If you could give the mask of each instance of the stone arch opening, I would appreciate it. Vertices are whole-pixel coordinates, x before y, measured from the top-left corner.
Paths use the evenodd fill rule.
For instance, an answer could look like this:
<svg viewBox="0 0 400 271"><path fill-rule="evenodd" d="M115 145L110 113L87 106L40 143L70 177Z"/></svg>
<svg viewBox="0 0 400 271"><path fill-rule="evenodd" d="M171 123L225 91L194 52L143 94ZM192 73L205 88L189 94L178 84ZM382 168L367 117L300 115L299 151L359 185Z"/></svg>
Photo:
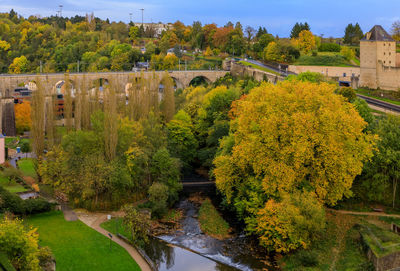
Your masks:
<svg viewBox="0 0 400 271"><path fill-rule="evenodd" d="M212 83L210 79L205 76L201 75L195 77L190 81L189 86L193 86L206 85L210 85L208 84Z"/></svg>

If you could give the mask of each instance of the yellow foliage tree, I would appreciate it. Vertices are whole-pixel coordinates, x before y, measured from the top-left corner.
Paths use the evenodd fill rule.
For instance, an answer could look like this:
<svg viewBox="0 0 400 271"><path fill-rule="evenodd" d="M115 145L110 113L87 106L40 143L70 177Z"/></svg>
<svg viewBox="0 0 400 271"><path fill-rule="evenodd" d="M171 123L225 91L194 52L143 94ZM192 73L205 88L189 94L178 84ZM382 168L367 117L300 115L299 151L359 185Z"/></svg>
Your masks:
<svg viewBox="0 0 400 271"><path fill-rule="evenodd" d="M13 63L11 63L9 67L9 71L10 73L19 74L27 71L28 67L28 61L26 57L22 55L23 56L14 58Z"/></svg>
<svg viewBox="0 0 400 271"><path fill-rule="evenodd" d="M281 57L279 47L277 43L275 42L270 42L267 47L264 48L264 59L268 61L280 61L281 59Z"/></svg>
<svg viewBox="0 0 400 271"><path fill-rule="evenodd" d="M169 70L175 68L178 62L178 58L173 54L166 55L163 61L163 69L165 70Z"/></svg>
<svg viewBox="0 0 400 271"><path fill-rule="evenodd" d="M221 141L221 149L214 162L216 167L214 171L217 187L225 196L228 202L234 205L247 224L249 230L264 236L263 231L257 228L266 228L259 223L270 220L259 213L271 199L279 203L284 193L292 194L303 189L314 192L319 202L332 205L345 196L351 196L351 188L354 178L361 173L363 162L371 157L376 136L363 133L366 123L357 112L352 104L348 103L343 96L334 93L336 86L328 83L315 83L295 81L286 81L275 85L265 83L251 91L249 95L236 102L232 116L230 136ZM283 242L295 242L297 247L301 244L293 240L287 240ZM267 243L262 243L272 249L277 249ZM302 246L307 246L309 240ZM288 246L289 251L294 247Z"/></svg>
<svg viewBox="0 0 400 271"><path fill-rule="evenodd" d="M22 102L24 103L19 104L15 104L14 108L15 112L15 116L16 128L18 133L22 133L30 130L32 126L31 113L31 106L30 102L26 101Z"/></svg>
<svg viewBox="0 0 400 271"><path fill-rule="evenodd" d="M301 31L298 38L293 40L292 42L294 45L295 46L299 48L299 50L305 54L307 54L309 53L316 48L316 41L315 36L311 33L313 32L306 30L302 30L304 31Z"/></svg>

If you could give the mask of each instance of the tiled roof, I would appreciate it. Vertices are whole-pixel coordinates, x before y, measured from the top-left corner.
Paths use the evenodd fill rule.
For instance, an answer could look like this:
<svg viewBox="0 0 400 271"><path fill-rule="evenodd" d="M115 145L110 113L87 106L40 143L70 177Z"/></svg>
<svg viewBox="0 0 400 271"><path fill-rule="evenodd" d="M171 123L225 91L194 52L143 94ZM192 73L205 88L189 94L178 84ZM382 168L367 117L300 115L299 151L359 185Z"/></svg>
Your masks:
<svg viewBox="0 0 400 271"><path fill-rule="evenodd" d="M394 40L384 29L381 25L376 25L368 32L367 32L362 40L363 41L394 41Z"/></svg>

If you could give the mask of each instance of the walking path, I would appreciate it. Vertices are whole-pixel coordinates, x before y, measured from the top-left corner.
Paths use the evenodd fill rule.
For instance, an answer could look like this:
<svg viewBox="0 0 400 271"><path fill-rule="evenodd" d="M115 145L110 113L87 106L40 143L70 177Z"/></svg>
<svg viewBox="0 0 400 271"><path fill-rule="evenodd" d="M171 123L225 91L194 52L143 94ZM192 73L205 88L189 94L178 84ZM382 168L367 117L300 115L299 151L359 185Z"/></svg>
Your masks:
<svg viewBox="0 0 400 271"><path fill-rule="evenodd" d="M107 214L99 213L78 213L78 218L84 223L98 232L109 238L109 232L99 226L99 225L107 220ZM112 241L118 244L126 250L137 263L140 267L142 271L150 271L152 270L148 264L138 252L135 248L125 242L117 236L113 235Z"/></svg>
<svg viewBox="0 0 400 271"><path fill-rule="evenodd" d="M362 212L352 211L340 210L328 209L334 212L345 214L358 215L372 216L385 217L391 217L400 218L400 215L398 214L389 214L381 212Z"/></svg>

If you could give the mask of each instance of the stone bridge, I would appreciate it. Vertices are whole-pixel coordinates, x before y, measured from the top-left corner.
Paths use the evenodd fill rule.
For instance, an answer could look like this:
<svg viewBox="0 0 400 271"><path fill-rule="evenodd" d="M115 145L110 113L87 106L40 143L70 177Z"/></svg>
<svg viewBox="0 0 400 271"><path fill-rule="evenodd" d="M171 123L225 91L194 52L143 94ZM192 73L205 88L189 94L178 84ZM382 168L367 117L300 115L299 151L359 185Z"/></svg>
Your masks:
<svg viewBox="0 0 400 271"><path fill-rule="evenodd" d="M153 80L157 80L161 83L162 78L166 72L162 71L153 72L149 71L150 72L133 73L135 72L107 72L85 73L72 73L68 74L69 81L75 87L73 88L80 87L83 81L87 87L91 87L95 86L94 82L98 82L99 79L108 80L112 80L120 92L124 91L128 83L132 82L133 78L141 76L147 79ZM53 74L36 74L0 75L0 91L2 99L11 97L15 88L33 82L40 82L41 87L45 90L47 95L54 94L57 84L66 80L67 74L61 73L55 73ZM209 83L214 82L219 78L224 76L229 71L198 70L196 71L169 71L168 74L174 81L177 88L184 88L188 87L193 79L200 77L205 79Z"/></svg>
<svg viewBox="0 0 400 271"><path fill-rule="evenodd" d="M66 74L62 73L46 74L34 74L0 75L0 132L12 136L16 134L15 125L14 100L12 96L14 92L15 88L31 84L35 87L41 87L45 92L46 97L57 93L57 85L68 80L74 89L86 88L88 90L97 86L100 80L110 81L119 93L125 93L129 83L132 83L135 78L141 77L157 84L161 83L166 73L173 79L177 88L185 88L189 86L193 79L201 77L208 83L214 82L219 78L224 76L228 71L196 70L198 71L164 71L152 72L154 71L136 73L132 72L109 72L87 73L76 73Z"/></svg>

